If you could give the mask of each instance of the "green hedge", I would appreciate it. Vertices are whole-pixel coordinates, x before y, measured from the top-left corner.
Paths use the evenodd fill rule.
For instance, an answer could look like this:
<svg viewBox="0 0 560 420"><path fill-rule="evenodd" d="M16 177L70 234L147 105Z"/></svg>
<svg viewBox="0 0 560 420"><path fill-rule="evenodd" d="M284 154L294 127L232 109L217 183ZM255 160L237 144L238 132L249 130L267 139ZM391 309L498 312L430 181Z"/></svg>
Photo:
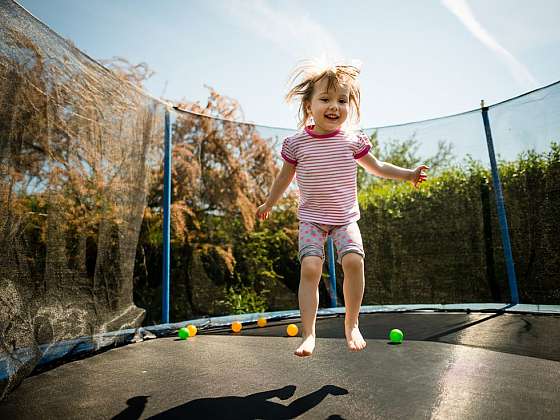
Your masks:
<svg viewBox="0 0 560 420"><path fill-rule="evenodd" d="M489 170L474 161L468 161L463 168L448 169L416 189L405 183L378 182L360 193L362 216L360 223L366 254L366 289L364 304L478 302L508 302L510 294L503 254L501 233L496 212L495 194ZM560 303L559 260L559 230L557 220L560 213L560 195L556 181L560 172L559 146L553 142L550 152L540 154L528 152L520 156L518 161L498 164L503 187L520 297L523 303Z"/></svg>
<svg viewBox="0 0 560 420"><path fill-rule="evenodd" d="M509 302L510 294L496 209L495 195L490 170L471 160L459 167L442 170L415 190L409 183L376 180L358 194L363 218L359 221L366 253L366 286L363 304L494 302ZM189 247L197 245L174 243L172 253L172 319L186 319L193 316L249 312L297 307L296 295L299 281L299 264L297 260L297 223L294 202L291 206L274 212L271 219L256 225L254 231L246 232L239 221L217 218L208 225L208 234L214 246L205 247L200 254L204 275L192 271ZM499 162L499 171L502 182L520 298L523 303L560 304L560 229L557 221L560 214L560 189L557 184L560 173L560 147L553 143L548 153L527 152L514 162ZM139 306L148 308L147 321L157 322L160 312L161 254L158 227L144 223L141 240L142 255L138 255L135 301ZM231 247L231 272L224 264L216 250ZM337 263L338 301L343 305L341 267ZM329 300L325 286L320 287L320 306L328 306ZM204 306L196 302L207 287ZM211 283L199 283L205 275Z"/></svg>

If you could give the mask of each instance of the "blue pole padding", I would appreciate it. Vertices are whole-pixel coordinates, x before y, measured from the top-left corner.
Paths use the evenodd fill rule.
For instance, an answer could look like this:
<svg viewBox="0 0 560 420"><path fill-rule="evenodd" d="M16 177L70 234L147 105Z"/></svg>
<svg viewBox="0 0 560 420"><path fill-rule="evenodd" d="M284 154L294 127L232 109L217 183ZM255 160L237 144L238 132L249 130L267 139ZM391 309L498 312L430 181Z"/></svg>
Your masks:
<svg viewBox="0 0 560 420"><path fill-rule="evenodd" d="M171 187L171 132L170 113L166 109L165 116L164 145L164 167L163 210L163 265L162 288L162 323L169 323L170 284L170 207L171 199L170 195Z"/></svg>
<svg viewBox="0 0 560 420"><path fill-rule="evenodd" d="M496 202L498 217L500 225L505 259L509 284L512 304L519 304L519 300L516 275L515 271L510 239L509 231L504 202L502 186L499 176L495 155L491 131L488 114L488 107L482 106L482 114L486 136L492 174L493 182L496 198Z"/></svg>
<svg viewBox="0 0 560 420"><path fill-rule="evenodd" d="M329 270L330 292L330 307L333 308L337 307L336 279L335 260L335 255L334 251L333 240L331 236L329 236L327 241L328 259Z"/></svg>

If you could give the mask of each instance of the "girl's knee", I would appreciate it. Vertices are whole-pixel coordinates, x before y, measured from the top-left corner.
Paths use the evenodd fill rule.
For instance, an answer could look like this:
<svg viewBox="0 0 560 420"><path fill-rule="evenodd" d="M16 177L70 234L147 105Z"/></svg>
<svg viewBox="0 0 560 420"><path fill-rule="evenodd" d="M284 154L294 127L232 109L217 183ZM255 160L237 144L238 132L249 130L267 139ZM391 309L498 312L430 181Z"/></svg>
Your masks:
<svg viewBox="0 0 560 420"><path fill-rule="evenodd" d="M306 278L313 279L319 278L322 272L323 262L322 258L317 256L307 256L302 259L301 266L301 271L302 279Z"/></svg>
<svg viewBox="0 0 560 420"><path fill-rule="evenodd" d="M349 252L342 257L342 262L343 268L354 268L363 267L363 256L357 253L353 252Z"/></svg>

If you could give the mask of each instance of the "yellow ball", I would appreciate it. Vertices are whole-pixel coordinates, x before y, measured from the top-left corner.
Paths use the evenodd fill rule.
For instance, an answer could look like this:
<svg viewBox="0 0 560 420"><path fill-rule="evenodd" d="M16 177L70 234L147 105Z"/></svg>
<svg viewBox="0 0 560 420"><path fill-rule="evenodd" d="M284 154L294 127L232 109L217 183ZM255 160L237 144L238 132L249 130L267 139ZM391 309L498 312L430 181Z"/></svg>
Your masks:
<svg viewBox="0 0 560 420"><path fill-rule="evenodd" d="M298 333L298 327L294 324L289 324L287 327L287 334L292 337L297 335Z"/></svg>
<svg viewBox="0 0 560 420"><path fill-rule="evenodd" d="M196 326L195 326L191 324L190 323L187 327L188 332L189 331L191 337L195 336L197 334L197 330Z"/></svg>
<svg viewBox="0 0 560 420"><path fill-rule="evenodd" d="M258 319L257 324L260 327L265 327L267 325L267 321L266 319L261 317L261 318Z"/></svg>
<svg viewBox="0 0 560 420"><path fill-rule="evenodd" d="M242 328L242 324L240 322L236 321L232 323L231 328L233 331L234 332L239 332Z"/></svg>

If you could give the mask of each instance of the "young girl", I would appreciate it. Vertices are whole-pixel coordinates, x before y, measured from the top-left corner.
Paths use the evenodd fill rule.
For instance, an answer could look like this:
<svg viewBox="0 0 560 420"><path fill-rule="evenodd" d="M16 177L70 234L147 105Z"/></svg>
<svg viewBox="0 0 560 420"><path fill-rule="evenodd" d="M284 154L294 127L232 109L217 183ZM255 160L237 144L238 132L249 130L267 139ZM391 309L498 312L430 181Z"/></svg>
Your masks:
<svg viewBox="0 0 560 420"><path fill-rule="evenodd" d="M380 177L410 181L416 187L428 177L423 171L429 169L425 164L411 170L380 161L370 153L371 143L365 134L347 129L347 121L355 124L359 123L360 91L357 79L360 70L353 66L332 66L322 69L308 61L294 71L292 82L293 86L286 96L287 101L299 97L299 132L285 139L282 146L283 167L273 183L269 196L265 203L258 207L256 215L261 220L267 219L273 207L296 176L300 193L298 213L299 225L299 256L301 271L298 295L303 330L301 343L294 354L302 357L311 355L315 347L315 325L319 296L318 288L322 272L324 253L324 243L328 235L333 238L337 252L337 262L342 265L344 274L343 291L345 303L345 332L348 348L352 351L359 351L365 348L366 344L358 328L358 318L364 291L364 253L360 231L357 222L360 216L357 198L357 162L369 173Z"/></svg>

